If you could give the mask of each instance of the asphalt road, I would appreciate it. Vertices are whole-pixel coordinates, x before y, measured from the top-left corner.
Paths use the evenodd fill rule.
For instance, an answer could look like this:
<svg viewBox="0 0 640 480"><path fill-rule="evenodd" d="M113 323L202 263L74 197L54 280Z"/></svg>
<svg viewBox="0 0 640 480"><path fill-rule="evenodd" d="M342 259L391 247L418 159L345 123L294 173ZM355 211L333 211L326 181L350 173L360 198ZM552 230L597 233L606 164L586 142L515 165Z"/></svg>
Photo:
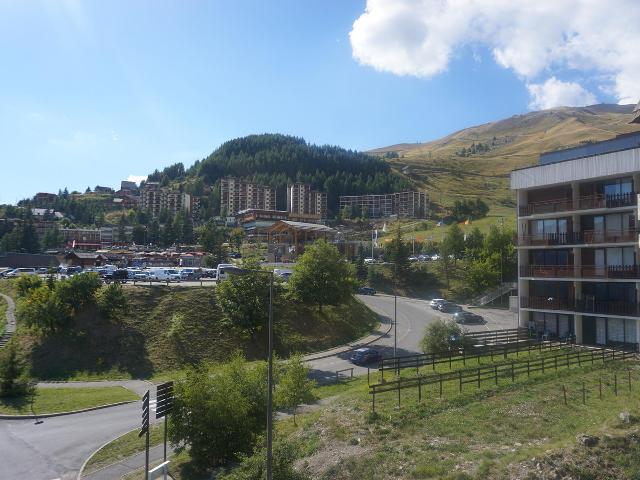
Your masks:
<svg viewBox="0 0 640 480"><path fill-rule="evenodd" d="M78 414L42 419L42 423L36 425L34 420L0 420L0 478L39 480L70 480L75 478L83 463L91 453L105 443L139 425L141 409L140 401L131 404ZM450 316L431 310L427 301L402 298L397 299L397 342L399 355L419 352L419 345L425 326L436 318ZM335 377L335 370L354 366L348 359L351 352L344 352L331 357L311 362L313 376L319 380L329 380ZM388 326L393 318L394 300L392 296L379 295L361 297L365 303L382 316L383 327ZM481 310L488 321L487 325L474 326L469 329L509 328L515 326L515 315L503 311ZM372 345L388 357L393 354L393 329L392 331ZM367 373L365 367L355 367L355 374Z"/></svg>

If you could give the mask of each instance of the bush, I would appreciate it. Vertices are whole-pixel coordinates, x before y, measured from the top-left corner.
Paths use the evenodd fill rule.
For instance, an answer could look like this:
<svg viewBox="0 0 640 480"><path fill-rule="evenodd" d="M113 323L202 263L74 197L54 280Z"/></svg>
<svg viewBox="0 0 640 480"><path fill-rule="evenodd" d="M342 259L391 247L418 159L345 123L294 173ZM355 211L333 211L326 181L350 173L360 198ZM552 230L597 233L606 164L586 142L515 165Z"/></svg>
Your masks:
<svg viewBox="0 0 640 480"><path fill-rule="evenodd" d="M453 320L445 321L438 319L427 326L422 342L422 349L424 353L433 353L445 351L462 346L464 342L463 330Z"/></svg>
<svg viewBox="0 0 640 480"><path fill-rule="evenodd" d="M99 310L103 317L109 319L113 318L117 312L126 313L128 310L128 302L121 284L117 283L110 283L107 287L100 288L100 289L96 294L96 302Z"/></svg>
<svg viewBox="0 0 640 480"><path fill-rule="evenodd" d="M277 480L308 480L310 477L304 473L295 471L294 465L297 455L295 448L290 443L280 442L275 442L273 450L273 478ZM260 448L255 451L253 455L244 457L238 467L230 473L217 476L219 480L262 480L266 479L266 448Z"/></svg>
<svg viewBox="0 0 640 480"><path fill-rule="evenodd" d="M18 357L17 350L14 343L10 342L5 348L0 357L0 397L13 397L27 394L30 390L28 379L25 373L24 367Z"/></svg>

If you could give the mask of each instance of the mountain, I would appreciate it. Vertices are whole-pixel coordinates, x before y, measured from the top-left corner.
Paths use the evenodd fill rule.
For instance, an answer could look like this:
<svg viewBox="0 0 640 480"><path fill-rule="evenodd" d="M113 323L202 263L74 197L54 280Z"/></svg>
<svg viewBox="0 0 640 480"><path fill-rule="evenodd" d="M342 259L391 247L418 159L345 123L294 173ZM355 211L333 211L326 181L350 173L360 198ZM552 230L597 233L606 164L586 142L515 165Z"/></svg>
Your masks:
<svg viewBox="0 0 640 480"><path fill-rule="evenodd" d="M508 184L509 172L514 169L536 164L540 153L612 138L617 135L640 130L640 125L630 125L634 105L600 104L586 107L563 107L529 113L464 129L437 140L425 143L411 144L399 144L366 152L384 158L393 166L407 173L414 182L432 192L432 199L438 203L449 204L457 199L480 196L488 200L495 207L513 207L514 199Z"/></svg>

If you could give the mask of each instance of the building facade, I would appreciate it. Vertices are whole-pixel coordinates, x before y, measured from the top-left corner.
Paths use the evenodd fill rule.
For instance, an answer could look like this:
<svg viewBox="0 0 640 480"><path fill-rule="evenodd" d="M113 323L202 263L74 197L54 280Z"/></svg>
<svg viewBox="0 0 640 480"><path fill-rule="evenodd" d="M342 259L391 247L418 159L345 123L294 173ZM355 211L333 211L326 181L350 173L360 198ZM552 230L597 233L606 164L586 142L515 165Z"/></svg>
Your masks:
<svg viewBox="0 0 640 480"><path fill-rule="evenodd" d="M295 183L287 187L287 211L295 215L308 216L309 220L315 217L319 220L327 219L327 193L316 191L312 189L311 185L299 183Z"/></svg>
<svg viewBox="0 0 640 480"><path fill-rule="evenodd" d="M341 212L345 209L350 210L354 216L363 216L374 218L389 217L395 215L406 218L426 218L428 214L428 198L426 192L408 191L377 195L340 196L339 200Z"/></svg>
<svg viewBox="0 0 640 480"><path fill-rule="evenodd" d="M539 165L514 171L511 175L511 188L517 192L519 324L549 337L574 337L578 343L593 345L621 345L637 347L640 336L640 278L638 238L638 189L640 185L640 133L619 136L611 140L541 155Z"/></svg>
<svg viewBox="0 0 640 480"><path fill-rule="evenodd" d="M224 210L223 216L234 216L239 212L247 209L276 210L276 190L270 187L253 183L246 182L236 178L230 177L221 179L221 210Z"/></svg>
<svg viewBox="0 0 640 480"><path fill-rule="evenodd" d="M140 189L140 194L139 205L142 210L148 211L153 218L158 218L163 210L166 210L170 215L174 216L179 212L184 212L189 215L194 216L198 214L200 202L198 198L186 193L175 191L165 187L161 187L158 182L148 182Z"/></svg>

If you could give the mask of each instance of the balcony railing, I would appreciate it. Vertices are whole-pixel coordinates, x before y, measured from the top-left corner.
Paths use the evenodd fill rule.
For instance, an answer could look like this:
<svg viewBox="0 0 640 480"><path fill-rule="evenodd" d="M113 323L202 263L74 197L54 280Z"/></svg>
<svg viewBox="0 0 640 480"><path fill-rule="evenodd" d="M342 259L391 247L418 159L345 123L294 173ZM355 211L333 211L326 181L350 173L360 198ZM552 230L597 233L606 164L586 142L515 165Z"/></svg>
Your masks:
<svg viewBox="0 0 640 480"><path fill-rule="evenodd" d="M558 233L553 233L538 235L529 235L521 236L518 240L518 246L542 246L565 245L588 244L611 243L636 242L637 238L638 232L634 230L621 231L617 230L609 230L607 231L591 231Z"/></svg>
<svg viewBox="0 0 640 480"><path fill-rule="evenodd" d="M520 277L527 277L556 278L586 278L609 279L640 279L640 267L637 265L619 265L597 266L585 266L563 265L556 266L544 265L529 265L520 267Z"/></svg>
<svg viewBox="0 0 640 480"><path fill-rule="evenodd" d="M519 216L526 216L549 213L566 212L576 210L580 210L604 208L616 208L629 206L633 206L637 204L637 192L630 192L628 193L609 195L593 195L580 197L576 206L572 199L555 199L546 201L532 202L525 206L519 207Z"/></svg>
<svg viewBox="0 0 640 480"><path fill-rule="evenodd" d="M633 302L615 301L603 301L592 299L583 299L575 300L567 298L543 297L530 296L530 297L520 297L520 304L522 308L527 308L545 310L573 311L585 313L608 315L633 316L640 316L640 310L639 305Z"/></svg>

